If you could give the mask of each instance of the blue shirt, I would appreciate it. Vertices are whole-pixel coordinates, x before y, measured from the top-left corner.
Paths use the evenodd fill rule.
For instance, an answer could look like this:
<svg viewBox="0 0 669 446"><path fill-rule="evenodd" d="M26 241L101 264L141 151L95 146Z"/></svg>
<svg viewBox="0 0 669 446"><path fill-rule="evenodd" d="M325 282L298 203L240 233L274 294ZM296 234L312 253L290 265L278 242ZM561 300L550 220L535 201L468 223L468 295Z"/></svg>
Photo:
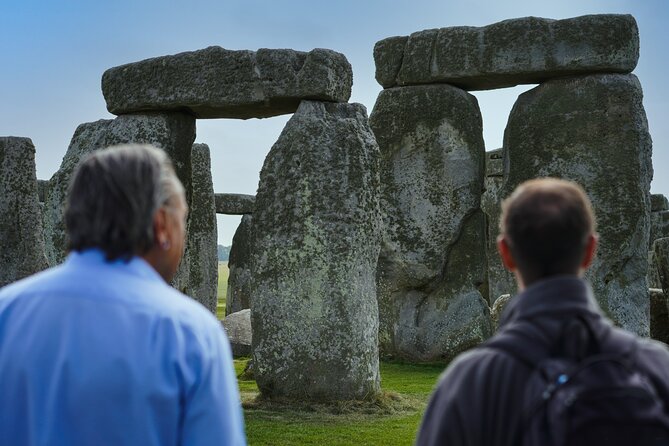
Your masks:
<svg viewBox="0 0 669 446"><path fill-rule="evenodd" d="M239 395L228 342L220 324L204 307L170 287L143 259L134 258L129 262L107 262L99 250L71 253L65 263L0 290L0 445L245 445L245 440Z"/></svg>

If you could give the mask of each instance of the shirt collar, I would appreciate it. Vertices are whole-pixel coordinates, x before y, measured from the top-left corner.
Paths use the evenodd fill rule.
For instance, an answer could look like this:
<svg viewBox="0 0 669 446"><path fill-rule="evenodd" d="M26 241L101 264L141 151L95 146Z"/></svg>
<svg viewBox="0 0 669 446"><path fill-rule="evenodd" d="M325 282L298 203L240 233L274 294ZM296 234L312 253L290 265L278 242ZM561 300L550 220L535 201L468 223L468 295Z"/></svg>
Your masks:
<svg viewBox="0 0 669 446"><path fill-rule="evenodd" d="M70 251L64 265L71 266L75 266L79 268L101 268L99 267L111 268L115 270L128 272L134 275L154 280L164 281L160 275L142 258L138 256L134 256L129 260L119 259L108 261L103 250L96 248L91 248L81 251Z"/></svg>
<svg viewBox="0 0 669 446"><path fill-rule="evenodd" d="M601 312L592 292L590 285L584 280L575 276L559 276L540 281L528 287L509 302L502 315L500 326L519 319L530 318L548 314L585 311L599 314Z"/></svg>

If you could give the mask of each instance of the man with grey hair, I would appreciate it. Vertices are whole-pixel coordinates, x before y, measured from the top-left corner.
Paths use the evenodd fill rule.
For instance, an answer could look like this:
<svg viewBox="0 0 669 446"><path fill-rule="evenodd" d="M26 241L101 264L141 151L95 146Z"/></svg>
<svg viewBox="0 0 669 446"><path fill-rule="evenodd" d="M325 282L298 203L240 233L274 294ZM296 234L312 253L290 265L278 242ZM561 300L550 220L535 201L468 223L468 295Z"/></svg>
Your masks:
<svg viewBox="0 0 669 446"><path fill-rule="evenodd" d="M95 152L80 164L71 185L65 215L70 253L65 263L1 289L0 296L0 445L244 445L245 439L239 397L229 344L219 322L204 307L169 286L183 254L187 208L183 189L165 153L147 145L126 145Z"/></svg>

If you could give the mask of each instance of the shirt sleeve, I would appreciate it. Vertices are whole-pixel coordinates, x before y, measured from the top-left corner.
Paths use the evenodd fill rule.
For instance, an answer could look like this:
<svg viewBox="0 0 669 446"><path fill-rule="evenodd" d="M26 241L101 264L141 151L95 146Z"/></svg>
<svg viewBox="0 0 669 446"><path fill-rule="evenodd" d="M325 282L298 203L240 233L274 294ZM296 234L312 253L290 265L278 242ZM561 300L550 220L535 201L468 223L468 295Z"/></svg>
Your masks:
<svg viewBox="0 0 669 446"><path fill-rule="evenodd" d="M212 445L227 446L227 445L242 446L246 445L242 412L237 382L229 343L223 330L220 325L209 332L204 346L194 346L200 352L194 352L191 358L194 362L194 380L185 395L182 431L182 445L187 446Z"/></svg>

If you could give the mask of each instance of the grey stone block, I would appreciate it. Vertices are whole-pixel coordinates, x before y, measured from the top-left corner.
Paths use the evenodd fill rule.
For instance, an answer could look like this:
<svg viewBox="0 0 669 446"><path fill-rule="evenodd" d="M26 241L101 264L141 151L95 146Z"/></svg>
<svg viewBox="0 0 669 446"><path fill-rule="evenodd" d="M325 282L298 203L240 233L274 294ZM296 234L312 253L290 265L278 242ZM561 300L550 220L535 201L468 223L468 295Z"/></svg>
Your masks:
<svg viewBox="0 0 669 446"><path fill-rule="evenodd" d="M0 288L44 269L48 266L45 254L40 207L39 203L35 163L35 148L30 138L16 137L0 137L0 247Z"/></svg>
<svg viewBox="0 0 669 446"><path fill-rule="evenodd" d="M352 68L343 54L324 49L315 49L309 52L302 52L286 49L260 49L256 52L244 50L235 51L213 46L205 49L149 59L112 68L103 73L102 88L108 110L114 114L120 114L159 110L187 110L198 118L262 118L295 112L301 101L306 99L339 102L346 102L350 98L352 82Z"/></svg>
<svg viewBox="0 0 669 446"><path fill-rule="evenodd" d="M427 30L414 33L407 37L394 37L377 42L374 51L377 81L385 88L396 86L437 83L448 83L469 90L480 90L543 82L549 79L579 74L609 72L618 73L629 73L635 68L639 55L639 37L636 22L631 15L602 14L558 20L529 17L508 20L482 27L462 26Z"/></svg>
<svg viewBox="0 0 669 446"><path fill-rule="evenodd" d="M502 195L507 196L520 183L531 178L551 176L573 180L581 185L589 195L597 218L600 243L596 257L586 276L591 281L594 293L602 309L621 327L644 336L649 336L649 307L647 279L650 219L651 144L639 81L634 75L603 74L551 80L521 95L515 104L510 115L504 138L505 162L509 169Z"/></svg>
<svg viewBox="0 0 669 446"><path fill-rule="evenodd" d="M446 361L487 338L491 332L488 305L481 292L485 281L485 221L480 206L484 169L484 149L481 117L476 99L461 89L447 85L389 88L380 93L370 119L370 123L381 149L381 182L384 223L383 242L377 269L377 289L380 323L379 335L381 354L416 361Z"/></svg>
<svg viewBox="0 0 669 446"><path fill-rule="evenodd" d="M246 309L231 314L225 317L221 323L228 337L231 347L233 357L248 356L252 355L252 335L251 314L250 309Z"/></svg>
<svg viewBox="0 0 669 446"><path fill-rule="evenodd" d="M662 211L669 210L669 202L666 197L662 194L651 194L651 212Z"/></svg>
<svg viewBox="0 0 669 446"><path fill-rule="evenodd" d="M379 392L378 334L378 312L374 277L380 246L380 224L378 162L378 146L369 127L365 108L359 104L343 104L303 101L286 126L265 160L261 173L252 227L253 241L251 268L253 272L251 310L255 375L261 394L268 398L281 397L299 400L348 400L368 398Z"/></svg>
<svg viewBox="0 0 669 446"><path fill-rule="evenodd" d="M255 195L223 193L216 193L215 197L216 213L230 215L239 215L252 214L255 204Z"/></svg>

